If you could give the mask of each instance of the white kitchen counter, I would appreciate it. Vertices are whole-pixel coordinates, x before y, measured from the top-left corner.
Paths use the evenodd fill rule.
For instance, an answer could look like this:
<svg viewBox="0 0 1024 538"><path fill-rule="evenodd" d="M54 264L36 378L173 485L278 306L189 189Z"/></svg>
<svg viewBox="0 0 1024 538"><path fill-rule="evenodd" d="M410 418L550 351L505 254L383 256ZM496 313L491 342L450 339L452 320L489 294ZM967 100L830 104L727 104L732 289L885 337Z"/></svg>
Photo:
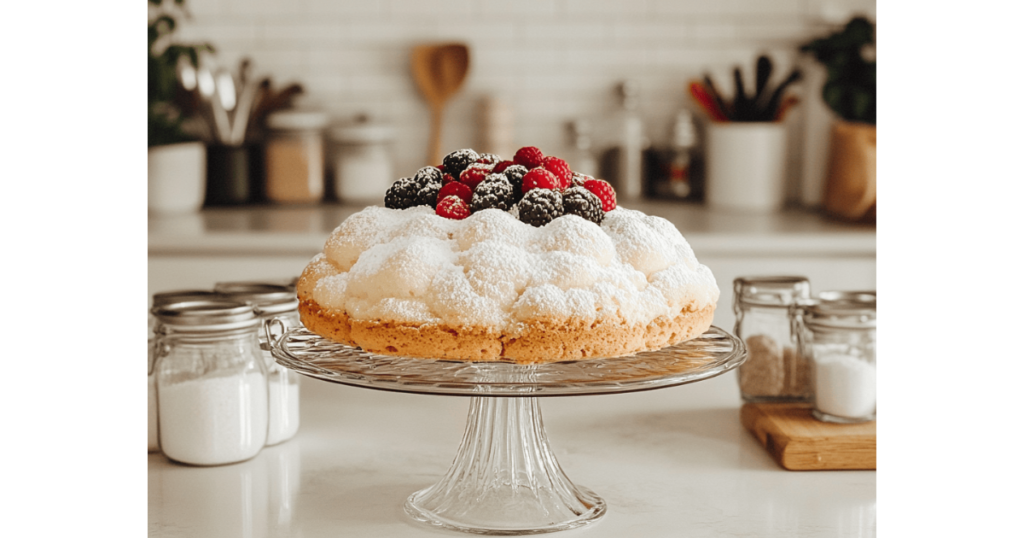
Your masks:
<svg viewBox="0 0 1024 538"><path fill-rule="evenodd" d="M876 523L876 473L872 471L794 472L783 470L739 423L740 396L733 376L724 376L690 385L633 394L546 398L540 401L551 446L569 478L605 498L609 511L596 525L552 535L600 537L664 536L849 537L875 536ZM432 484L444 475L459 446L468 408L468 398L382 392L303 378L299 435L243 463L207 468L173 464L158 453L149 455L149 536L162 538L341 537L469 536L417 524L405 516L401 507L408 495Z"/></svg>

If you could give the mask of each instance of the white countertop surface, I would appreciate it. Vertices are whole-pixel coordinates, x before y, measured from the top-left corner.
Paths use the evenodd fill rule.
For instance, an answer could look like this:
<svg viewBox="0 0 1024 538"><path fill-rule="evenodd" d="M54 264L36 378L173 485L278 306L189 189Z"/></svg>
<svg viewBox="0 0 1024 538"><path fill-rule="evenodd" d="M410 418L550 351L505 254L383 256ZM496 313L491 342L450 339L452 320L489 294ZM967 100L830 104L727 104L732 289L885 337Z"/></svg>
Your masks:
<svg viewBox="0 0 1024 538"><path fill-rule="evenodd" d="M619 537L633 536L752 537L853 537L876 536L876 473L872 471L794 472L783 470L739 423L740 396L731 372L714 379L678 387L631 394L543 398L541 406L550 443L569 479L605 498L609 512L594 526L554 534L558 536ZM248 462L218 467L192 467L171 463L159 453L148 455L149 531L150 537L395 537L463 534L421 526L405 516L402 506L407 496L440 480L455 455L461 439L469 403L467 398L382 392L302 378L300 433L290 441L264 450Z"/></svg>
<svg viewBox="0 0 1024 538"><path fill-rule="evenodd" d="M206 209L198 213L170 216L150 216L148 241L149 255L204 254L291 254L312 255L321 250L330 232L345 219L364 206L323 204L312 206L256 206ZM695 250L705 256L738 254L749 255L875 255L876 235L874 226L843 223L825 219L815 212L793 209L773 214L756 214L715 211L699 205L658 201L642 201L625 206L666 218L676 226Z"/></svg>

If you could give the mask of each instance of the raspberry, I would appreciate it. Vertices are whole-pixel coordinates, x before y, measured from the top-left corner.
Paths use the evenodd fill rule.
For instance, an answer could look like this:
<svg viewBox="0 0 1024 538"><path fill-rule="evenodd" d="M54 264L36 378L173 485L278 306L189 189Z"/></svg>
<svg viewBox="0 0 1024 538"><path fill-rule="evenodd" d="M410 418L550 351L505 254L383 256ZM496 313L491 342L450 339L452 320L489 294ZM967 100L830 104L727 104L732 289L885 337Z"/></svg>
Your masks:
<svg viewBox="0 0 1024 538"><path fill-rule="evenodd" d="M572 173L567 162L557 157L549 156L543 158L542 165L543 168L553 173L559 180L560 184L559 188L565 189L571 186Z"/></svg>
<svg viewBox="0 0 1024 538"><path fill-rule="evenodd" d="M543 226L563 214L562 196L558 191L543 189L534 189L526 193L518 205L519 220L537 227Z"/></svg>
<svg viewBox="0 0 1024 538"><path fill-rule="evenodd" d="M584 182L584 187L596 195L601 201L603 211L608 212L616 209L616 195L614 190L610 184L603 180L595 179L591 179Z"/></svg>
<svg viewBox="0 0 1024 538"><path fill-rule="evenodd" d="M491 168L489 164L477 163L469 166L460 174L459 181L467 185L472 189L475 189L479 183L483 181L487 175L491 173Z"/></svg>
<svg viewBox="0 0 1024 538"><path fill-rule="evenodd" d="M544 158L542 151L535 147L529 146L518 149L513 160L515 164L518 164L524 166L528 169L532 169L541 166Z"/></svg>
<svg viewBox="0 0 1024 538"><path fill-rule="evenodd" d="M549 171L542 168L536 168L526 173L523 178L522 190L524 194L534 189L557 189L560 185L559 179Z"/></svg>
<svg viewBox="0 0 1024 538"><path fill-rule="evenodd" d="M473 189L462 183L453 181L442 186L437 196L437 199L442 200L449 195L453 195L457 196L468 204L473 197Z"/></svg>
<svg viewBox="0 0 1024 538"><path fill-rule="evenodd" d="M490 174L477 187L475 191L472 195L472 199L470 203L471 209L474 212L490 208L496 208L504 211L510 209L515 203L513 186L503 174Z"/></svg>
<svg viewBox="0 0 1024 538"><path fill-rule="evenodd" d="M604 212L602 209L602 203L598 196L583 187L576 187L567 188L563 193L563 205L564 215L572 214L577 215L596 224L600 224L604 217Z"/></svg>
<svg viewBox="0 0 1024 538"><path fill-rule="evenodd" d="M510 166L514 164L514 161L504 160L495 164L493 171L495 173L499 173L503 172Z"/></svg>
<svg viewBox="0 0 1024 538"><path fill-rule="evenodd" d="M445 185L452 182L457 182L457 180L449 174L445 173L442 177L442 185Z"/></svg>
<svg viewBox="0 0 1024 538"><path fill-rule="evenodd" d="M437 205L436 214L446 218L457 220L464 219L470 215L469 205L458 196L454 195L449 195L442 199Z"/></svg>
<svg viewBox="0 0 1024 538"><path fill-rule="evenodd" d="M443 162L445 172L449 173L454 177L458 177L467 167L478 159L479 155L472 149L462 149L452 152L444 157Z"/></svg>

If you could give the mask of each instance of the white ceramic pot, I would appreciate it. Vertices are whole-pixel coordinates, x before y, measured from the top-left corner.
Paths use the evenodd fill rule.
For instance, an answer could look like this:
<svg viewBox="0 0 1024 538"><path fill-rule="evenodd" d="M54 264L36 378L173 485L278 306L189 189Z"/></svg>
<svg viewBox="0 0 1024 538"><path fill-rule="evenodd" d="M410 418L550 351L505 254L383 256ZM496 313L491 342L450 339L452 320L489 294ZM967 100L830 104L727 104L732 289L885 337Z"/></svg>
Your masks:
<svg viewBox="0 0 1024 538"><path fill-rule="evenodd" d="M785 200L786 133L784 124L763 122L734 122L730 123L713 123L709 125L707 139L707 161L706 198L709 206L717 209L756 212L772 212L781 209Z"/></svg>
<svg viewBox="0 0 1024 538"><path fill-rule="evenodd" d="M205 145L201 142L188 142L169 145L152 147L148 151L148 203L149 211L162 214L169 214L193 212L200 210L204 200L206 184L206 154Z"/></svg>

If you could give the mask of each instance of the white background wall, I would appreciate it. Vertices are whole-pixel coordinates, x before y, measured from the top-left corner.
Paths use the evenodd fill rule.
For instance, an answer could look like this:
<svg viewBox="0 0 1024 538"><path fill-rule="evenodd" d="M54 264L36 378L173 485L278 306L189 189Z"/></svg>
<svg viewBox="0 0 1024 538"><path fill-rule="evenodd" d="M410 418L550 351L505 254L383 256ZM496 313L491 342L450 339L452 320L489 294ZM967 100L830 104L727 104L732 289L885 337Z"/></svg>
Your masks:
<svg viewBox="0 0 1024 538"><path fill-rule="evenodd" d="M567 151L566 120L585 117L599 123L615 107L614 84L627 76L639 82L647 135L654 143L666 143L673 114L682 107L694 108L685 88L688 81L710 71L721 87L733 88L728 75L734 65L743 65L750 81L757 53L768 52L777 63L776 80L781 79L795 62L798 45L861 12L874 20L874 0L343 0L188 0L192 18L181 23L180 40L207 40L216 46L222 63L233 67L241 56L250 55L258 73L270 75L276 88L295 81L306 86L309 103L325 108L340 120L364 112L400 127L393 151L397 174L408 175L423 163L428 137L428 110L409 73L409 49L416 43L460 39L471 46L471 72L463 92L453 101L447 113L442 151L478 146L478 104L485 95L496 95L509 103L515 111L515 145L537 145L550 155ZM799 174L800 113L787 120L791 128L790 174Z"/></svg>

